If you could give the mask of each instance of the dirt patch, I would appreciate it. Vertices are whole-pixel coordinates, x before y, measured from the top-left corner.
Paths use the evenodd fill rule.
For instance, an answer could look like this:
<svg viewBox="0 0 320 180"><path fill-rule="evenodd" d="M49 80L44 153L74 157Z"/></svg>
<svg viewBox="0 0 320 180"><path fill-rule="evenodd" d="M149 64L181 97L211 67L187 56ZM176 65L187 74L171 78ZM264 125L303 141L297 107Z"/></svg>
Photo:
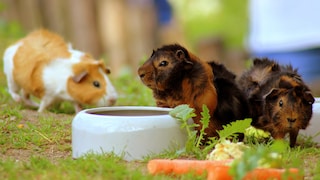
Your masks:
<svg viewBox="0 0 320 180"><path fill-rule="evenodd" d="M71 157L71 124L74 114L58 114L50 112L38 113L36 110L25 109L20 112L21 117L19 121L17 120L18 118L13 116L9 117L5 116L1 118L7 121L11 121L19 128L23 131L23 128L27 129L30 134L32 133L35 134L43 139L41 144L35 144L27 142L29 147L19 148L15 148L11 145L5 144L8 143L14 143L12 142L6 142L2 145L2 153L0 153L0 159L10 159L20 161L27 161L33 156L38 156L46 158L52 162L56 162L61 159ZM53 139L48 138L41 131L42 125L40 121L43 117L50 120L53 125L51 125L53 129L51 130L54 134L56 131L58 135L54 135L57 137L52 137ZM31 125L41 130L35 130L31 131L29 126ZM9 130L4 133L15 133L15 131ZM55 126L53 122L57 122Z"/></svg>
<svg viewBox="0 0 320 180"><path fill-rule="evenodd" d="M49 117L58 121L63 121L68 120L73 118L75 116L72 114L60 114L49 112L47 111L42 113L38 113L38 112L34 110L25 109L21 111L22 118L23 116L21 123L25 123L28 122L37 125L39 124L39 118L42 118ZM71 128L71 125L70 126Z"/></svg>
<svg viewBox="0 0 320 180"><path fill-rule="evenodd" d="M52 145L44 151L25 149L10 149L5 152L5 154L1 154L0 158L3 159L8 159L8 158L13 160L26 162L30 160L30 157L35 156L40 157L44 157L54 163L59 161L61 159L65 159L69 157L71 157L71 151L62 151L58 149L55 145Z"/></svg>

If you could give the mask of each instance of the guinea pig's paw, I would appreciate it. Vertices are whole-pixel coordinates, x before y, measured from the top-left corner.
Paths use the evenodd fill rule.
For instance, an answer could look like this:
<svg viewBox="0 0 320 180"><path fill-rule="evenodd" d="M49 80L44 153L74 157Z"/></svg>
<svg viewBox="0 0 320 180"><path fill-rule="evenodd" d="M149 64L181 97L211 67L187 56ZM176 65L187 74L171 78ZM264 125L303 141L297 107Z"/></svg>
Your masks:
<svg viewBox="0 0 320 180"><path fill-rule="evenodd" d="M10 93L14 101L19 102L23 101L22 100L21 96L19 94L15 93Z"/></svg>
<svg viewBox="0 0 320 180"><path fill-rule="evenodd" d="M24 103L27 105L33 107L37 107L35 108L39 107L39 104L35 102L30 99L23 99Z"/></svg>

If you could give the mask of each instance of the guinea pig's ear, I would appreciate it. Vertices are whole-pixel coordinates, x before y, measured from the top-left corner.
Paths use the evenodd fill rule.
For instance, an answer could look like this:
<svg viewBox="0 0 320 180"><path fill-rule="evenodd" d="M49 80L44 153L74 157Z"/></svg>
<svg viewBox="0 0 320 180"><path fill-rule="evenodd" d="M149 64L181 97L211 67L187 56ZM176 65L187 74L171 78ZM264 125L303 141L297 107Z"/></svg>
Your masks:
<svg viewBox="0 0 320 180"><path fill-rule="evenodd" d="M270 90L269 93L267 93L264 97L265 100L276 100L280 94L281 94L282 90L278 88L274 88Z"/></svg>
<svg viewBox="0 0 320 180"><path fill-rule="evenodd" d="M73 76L72 79L75 83L80 83L88 74L88 72L87 71L83 71Z"/></svg>
<svg viewBox="0 0 320 180"><path fill-rule="evenodd" d="M96 63L100 66L99 67L103 69L103 70L106 74L110 74L111 72L110 68L106 67L103 60L101 59L95 62Z"/></svg>
<svg viewBox="0 0 320 180"><path fill-rule="evenodd" d="M309 104L313 104L315 100L313 96L310 91L306 91L303 95L305 101Z"/></svg>
<svg viewBox="0 0 320 180"><path fill-rule="evenodd" d="M184 62L186 66L185 65L185 69L189 69L193 66L193 62L188 60L187 56L183 50L180 49L176 51L175 56L180 60Z"/></svg>
<svg viewBox="0 0 320 180"><path fill-rule="evenodd" d="M155 54L155 50L153 50L151 56L149 57L151 57Z"/></svg>
<svg viewBox="0 0 320 180"><path fill-rule="evenodd" d="M176 51L175 55L178 59L183 60L187 57L186 56L184 52L182 52L184 51L180 49Z"/></svg>
<svg viewBox="0 0 320 180"><path fill-rule="evenodd" d="M262 63L262 60L258 58L255 58L253 61L253 65L257 65Z"/></svg>
<svg viewBox="0 0 320 180"><path fill-rule="evenodd" d="M111 72L110 68L106 67L105 69L105 73L108 74L112 73Z"/></svg>

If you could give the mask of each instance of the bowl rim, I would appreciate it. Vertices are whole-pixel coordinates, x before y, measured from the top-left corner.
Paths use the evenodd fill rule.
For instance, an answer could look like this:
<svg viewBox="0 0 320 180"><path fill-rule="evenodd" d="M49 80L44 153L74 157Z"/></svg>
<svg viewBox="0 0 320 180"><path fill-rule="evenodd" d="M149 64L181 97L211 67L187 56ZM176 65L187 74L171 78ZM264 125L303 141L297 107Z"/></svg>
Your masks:
<svg viewBox="0 0 320 180"><path fill-rule="evenodd" d="M156 116L170 116L169 113L173 108L169 108L152 106L113 106L109 107L99 107L86 109L79 112L80 113L81 113L92 116L105 116L120 117L124 117L126 116L118 115L112 115L98 114L94 114L100 111L119 111L132 110L136 110L140 111L141 110L157 111L168 112L168 114L164 114L146 115L136 115L133 117L137 117Z"/></svg>

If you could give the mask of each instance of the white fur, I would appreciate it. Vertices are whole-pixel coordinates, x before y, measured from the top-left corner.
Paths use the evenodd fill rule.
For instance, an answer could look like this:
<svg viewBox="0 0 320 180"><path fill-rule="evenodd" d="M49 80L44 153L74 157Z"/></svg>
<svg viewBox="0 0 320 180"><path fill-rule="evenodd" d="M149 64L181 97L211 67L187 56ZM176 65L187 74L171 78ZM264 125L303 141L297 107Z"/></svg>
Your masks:
<svg viewBox="0 0 320 180"><path fill-rule="evenodd" d="M68 78L74 75L72 68L73 65L80 62L80 57L85 53L83 53L79 51L73 51L70 59L57 59L55 60L50 62L43 70L43 82L46 89L45 97L46 96L53 96L53 95L57 98L72 101L72 97L68 94L67 89L67 83L66 83Z"/></svg>
<svg viewBox="0 0 320 180"><path fill-rule="evenodd" d="M45 89L45 93L43 97L42 98L39 109L40 113L42 111L48 106L56 100L62 100L73 101L73 98L68 94L67 89L67 79L73 75L72 69L72 65L78 62L79 62L79 60L71 59L72 60L60 59L56 59L47 65L43 70L43 81Z"/></svg>
<svg viewBox="0 0 320 180"><path fill-rule="evenodd" d="M15 101L20 102L21 100L28 105L35 107L36 107L40 106L38 104L27 97L26 96L23 90L22 91L22 95L21 97L19 93L21 89L22 88L15 83L13 75L13 70L14 66L13 59L16 53L20 46L24 45L23 44L22 42L19 42L7 48L4 54L4 73L6 74L8 87L8 91L9 93Z"/></svg>
<svg viewBox="0 0 320 180"><path fill-rule="evenodd" d="M7 48L4 54L4 73L6 74L8 87L8 91L14 100L19 102L20 100L21 102L21 98L19 94L20 88L15 82L13 76L13 70L14 66L13 59L18 49L23 43L21 42L19 42Z"/></svg>
<svg viewBox="0 0 320 180"><path fill-rule="evenodd" d="M101 69L99 70L102 75L103 75L105 80L106 80L106 87L107 95L100 99L97 103L98 106L109 106L113 104L114 104L114 102L118 97L117 93L114 87L113 87L111 82L106 74L105 74Z"/></svg>
<svg viewBox="0 0 320 180"><path fill-rule="evenodd" d="M97 103L98 106L108 106L113 104L114 102L111 101L115 101L118 97L117 93L110 80L106 74L100 69L100 72L103 76L106 81L106 87L107 95L100 99ZM69 51L72 55L71 59L75 60L79 60L84 54L83 52L76 50L72 48L71 44L69 44ZM98 61L97 62L98 64Z"/></svg>

